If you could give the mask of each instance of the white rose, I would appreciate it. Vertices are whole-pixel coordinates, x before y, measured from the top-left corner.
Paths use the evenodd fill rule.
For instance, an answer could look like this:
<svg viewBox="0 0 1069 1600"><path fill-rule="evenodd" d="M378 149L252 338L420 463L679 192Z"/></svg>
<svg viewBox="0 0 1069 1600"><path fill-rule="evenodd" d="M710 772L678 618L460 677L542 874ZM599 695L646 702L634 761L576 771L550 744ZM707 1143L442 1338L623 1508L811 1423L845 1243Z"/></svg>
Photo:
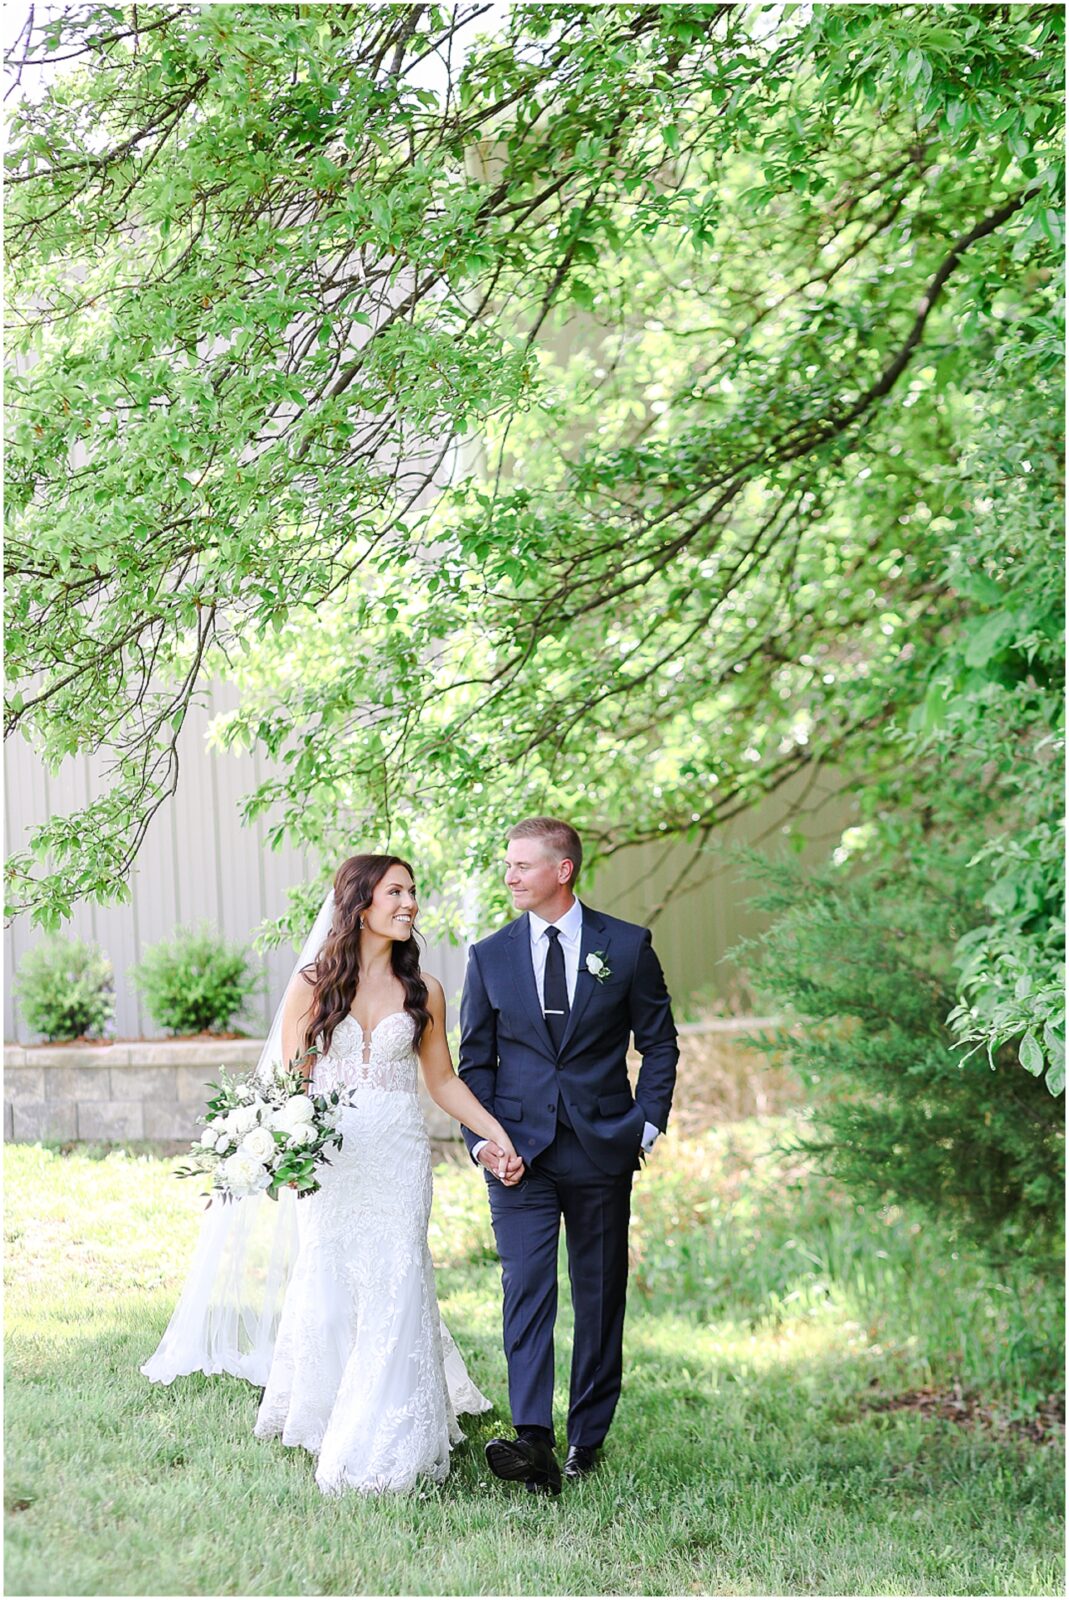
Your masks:
<svg viewBox="0 0 1069 1600"><path fill-rule="evenodd" d="M261 1163L268 1163L274 1155L276 1148L274 1137L267 1127L257 1126L245 1135L239 1146L239 1153Z"/></svg>
<svg viewBox="0 0 1069 1600"><path fill-rule="evenodd" d="M220 1170L226 1186L234 1194L240 1196L259 1192L267 1187L271 1180L263 1165L238 1151L221 1164Z"/></svg>
<svg viewBox="0 0 1069 1600"><path fill-rule="evenodd" d="M297 1147L314 1142L317 1136L315 1128L307 1122L301 1122L296 1125L289 1134L288 1142L290 1146Z"/></svg>
<svg viewBox="0 0 1069 1600"><path fill-rule="evenodd" d="M311 1098L303 1094L299 1094L290 1097L285 1103L283 1109L294 1124L301 1122L310 1122L314 1119L315 1109Z"/></svg>
<svg viewBox="0 0 1069 1600"><path fill-rule="evenodd" d="M232 1131L240 1137L250 1131L257 1123L256 1114L251 1106L246 1105L235 1108L230 1114L229 1119Z"/></svg>

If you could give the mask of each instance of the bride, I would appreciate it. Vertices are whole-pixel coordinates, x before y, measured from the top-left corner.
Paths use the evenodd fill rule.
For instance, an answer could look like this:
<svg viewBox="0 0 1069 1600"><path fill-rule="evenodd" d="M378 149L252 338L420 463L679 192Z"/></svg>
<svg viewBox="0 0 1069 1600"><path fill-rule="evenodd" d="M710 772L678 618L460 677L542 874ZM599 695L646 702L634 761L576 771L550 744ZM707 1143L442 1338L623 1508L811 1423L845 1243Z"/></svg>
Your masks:
<svg viewBox="0 0 1069 1600"><path fill-rule="evenodd" d="M140 1370L163 1384L189 1372L231 1372L264 1386L254 1434L303 1447L317 1458L316 1483L326 1493L406 1491L421 1475L440 1482L448 1475L450 1447L463 1439L455 1413L487 1411L491 1403L473 1384L438 1311L427 1233L432 1191L430 1147L417 1096L417 1065L436 1104L497 1146L497 1178L510 1186L521 1179L523 1167L505 1130L454 1074L446 1037L445 997L440 982L420 970L413 929L418 909L412 870L405 861L390 855L357 855L344 862L298 960L259 1063L315 1056L311 1080L317 1092L343 1086L352 1091L341 1121L342 1146L319 1171L320 1191L300 1199L285 1191L277 1205L262 1195L210 1207L181 1299L156 1353Z"/></svg>

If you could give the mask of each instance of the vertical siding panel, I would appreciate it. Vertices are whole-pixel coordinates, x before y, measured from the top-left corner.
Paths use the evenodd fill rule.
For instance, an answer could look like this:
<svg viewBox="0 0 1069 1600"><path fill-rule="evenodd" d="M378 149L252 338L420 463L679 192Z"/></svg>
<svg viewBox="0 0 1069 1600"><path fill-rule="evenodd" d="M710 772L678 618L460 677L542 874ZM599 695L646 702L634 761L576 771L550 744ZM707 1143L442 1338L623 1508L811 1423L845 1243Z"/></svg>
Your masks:
<svg viewBox="0 0 1069 1600"><path fill-rule="evenodd" d="M137 859L131 881L135 904L129 910L135 959L140 961L151 947L172 936L176 925L178 899L174 867L172 803L168 801L156 812L149 825ZM138 1032L146 1036L159 1036L163 1031L150 1016L142 999L136 998Z"/></svg>
<svg viewBox="0 0 1069 1600"><path fill-rule="evenodd" d="M36 757L28 743L21 742L15 754L22 756L24 764L24 782L20 785L22 809L19 832L23 846L28 845L31 827L50 816L48 775L43 763ZM21 919L20 936L17 953L20 958L31 948L39 943L45 936L41 929L32 926L29 918ZM22 1019L19 1037L28 1041L33 1036Z"/></svg>
<svg viewBox="0 0 1069 1600"><path fill-rule="evenodd" d="M141 890L141 879L139 867L136 863L131 872L130 930L131 934L132 961L137 963L140 959L144 949L140 912ZM128 987L135 1023L132 1033L141 1036L149 1032L147 1015L139 991L131 983Z"/></svg>
<svg viewBox="0 0 1069 1600"><path fill-rule="evenodd" d="M210 784L210 803L207 819L207 827L211 837L215 869L215 925L226 938L232 937L230 925L235 914L240 915L241 907L234 904L232 898L229 908L226 901L222 863L224 854L221 832L222 823L220 799L220 771L224 758L222 753L205 748L204 761ZM208 721L214 716L214 706L210 706ZM232 819L228 816L226 820L229 825Z"/></svg>
<svg viewBox="0 0 1069 1600"><path fill-rule="evenodd" d="M14 1002L14 985L16 969L15 949L18 926L14 925L6 931L4 962L4 1036L6 1040L15 1040L20 1037ZM14 852L12 817L16 768L21 776L21 765L9 759L9 753L5 748L4 767L4 840L5 860L9 860Z"/></svg>
<svg viewBox="0 0 1069 1600"><path fill-rule="evenodd" d="M255 834L261 890L261 921L277 918L286 910L288 902L286 892L288 888L308 881L315 876L317 864L309 852L288 842L273 851L267 840L267 834L278 819L279 812L272 810L256 819ZM265 1021L269 1021L280 1002L298 950L305 935L300 933L296 946L285 945L268 951L265 960L267 989L264 1005ZM256 785L270 776L258 750L254 765Z"/></svg>
<svg viewBox="0 0 1069 1600"><path fill-rule="evenodd" d="M113 907L78 906L68 930L97 940L111 956L116 974L118 1033L125 1036L157 1032L126 975L148 946L172 935L177 924L212 920L231 941L250 943L260 924L285 910L287 888L315 876L317 862L309 853L288 843L272 852L265 841L271 818L258 818L246 828L240 824L239 801L269 773L261 752L226 754L207 751L203 735L212 716L236 703L238 693L231 684L213 684L205 704L191 709L180 739L179 795L155 814L131 877L132 903ZM739 937L759 931L763 919L743 904L753 886L715 852L694 869L709 882L692 893L681 893L656 917L653 936L680 1011L699 988L710 996L729 997L738 977L720 958ZM24 848L30 826L56 811L69 812L106 784L106 766L100 757L71 759L52 780L29 744L16 737L5 747L5 844L9 855ZM582 896L606 911L644 924L691 851L690 845L653 843L619 854L581 884ZM774 855L783 849L782 825L792 799L801 794L807 779L802 773L753 813L736 820L718 836L722 843L766 835L760 847ZM22 954L43 936L22 916L8 929L4 1018L5 1036L23 1040L29 1036L13 1002L12 986ZM267 990L250 1008L249 1030L266 1025L280 999L296 953L288 946L259 957ZM453 1024L466 961L465 945L429 944L422 960L444 986ZM856 803L845 797L827 801L800 825L808 836L840 829L855 819ZM809 805L833 791L840 777L827 772L805 802ZM825 858L834 840L825 837L806 847L802 861Z"/></svg>
<svg viewBox="0 0 1069 1600"><path fill-rule="evenodd" d="M246 830L254 852L254 872L251 876L251 883L254 889L256 912L254 928L268 918L268 899L265 854L266 845L264 819L258 815ZM259 956L263 985L259 1003L265 1031L281 998L281 986L284 980L280 973L282 952L270 951ZM252 788L258 787L264 775L260 751L258 745L249 753L253 779Z"/></svg>
<svg viewBox="0 0 1069 1600"><path fill-rule="evenodd" d="M84 760L79 756L71 756L64 761L52 781L51 805L53 814L69 815L83 808L89 799L87 777ZM70 935L85 942L93 942L93 907L85 900L75 904L68 928Z"/></svg>
<svg viewBox="0 0 1069 1600"><path fill-rule="evenodd" d="M265 919L278 917L286 910L288 902L286 889L310 881L315 876L317 864L308 851L285 842L277 851L264 844L261 861L266 888ZM296 957L307 931L302 929L298 934L296 943L274 948L267 956L267 991L265 1016L270 1019L281 1000ZM264 819L265 833L273 820L269 813Z"/></svg>
<svg viewBox="0 0 1069 1600"><path fill-rule="evenodd" d="M241 823L240 801L257 785L258 762L250 752L207 752L204 761L210 768L213 786L213 815L218 843L217 877L220 906L219 925L228 939L248 947L261 979L261 992L250 1000L247 1026L252 1030L266 1026L277 1003L270 959L251 950L254 934L267 916L277 914L283 907L267 903L263 863L263 826L259 819L247 827ZM211 712L213 717L236 706L239 698L233 685L222 683L213 686Z"/></svg>
<svg viewBox="0 0 1069 1600"><path fill-rule="evenodd" d="M264 914L257 833L254 827L243 827L240 818L240 801L255 785L255 765L249 752L217 752L205 751L204 761L210 772L212 785L212 821L216 844L218 925L228 939L248 943ZM212 718L236 704L237 695L224 684L213 689L211 712Z"/></svg>
<svg viewBox="0 0 1069 1600"><path fill-rule="evenodd" d="M447 1023L450 1028L458 1022L459 1001L467 962L467 951L465 946L442 943L428 943L422 962L426 970L439 978L445 992L447 1007Z"/></svg>
<svg viewBox="0 0 1069 1600"><path fill-rule="evenodd" d="M170 818L177 921L183 926L195 927L204 921L218 925L215 913L216 891L215 831L211 813L211 783L207 768L210 757L205 750L204 737L208 716L203 704L190 704L178 739L179 777L177 792L167 807Z"/></svg>
<svg viewBox="0 0 1069 1600"><path fill-rule="evenodd" d="M49 815L47 774L43 763L26 740L18 736L5 745L5 772L7 805L9 809L10 849L20 852L29 848L31 828ZM41 929L32 927L29 916L15 918L8 934L13 969L17 970L26 952L45 937ZM11 1026L14 1038L20 1042L29 1042L35 1037L28 1028L17 1007L13 1001Z"/></svg>
<svg viewBox="0 0 1069 1600"><path fill-rule="evenodd" d="M691 893L678 892L659 914L653 925L655 944L678 1010L685 1014L699 989L703 999L733 1000L742 977L735 964L720 959L741 938L758 934L768 919L746 905L757 883L717 853L695 867L694 876L702 877L713 868L709 883ZM612 914L643 923L686 862L692 846L654 843L621 852L602 865L586 889L592 904ZM760 848L774 857L785 849L782 829L792 805L803 793L807 780L802 772L756 809L727 824L718 837L721 846L761 839ZM814 814L801 819L801 831L810 837L836 832L853 822L857 808L849 798L835 796L836 775L827 772L805 801ZM826 858L834 839L821 838L807 844L800 860L813 863Z"/></svg>
<svg viewBox="0 0 1069 1600"><path fill-rule="evenodd" d="M97 941L109 956L114 970L116 999L115 1032L119 1038L137 1037L142 1031L139 998L130 978L130 970L139 958L136 915L132 899L129 903L95 907L94 923ZM95 797L107 788L107 762L103 756L96 754L86 758L86 778L87 792ZM130 879L133 898L137 896L136 867Z"/></svg>

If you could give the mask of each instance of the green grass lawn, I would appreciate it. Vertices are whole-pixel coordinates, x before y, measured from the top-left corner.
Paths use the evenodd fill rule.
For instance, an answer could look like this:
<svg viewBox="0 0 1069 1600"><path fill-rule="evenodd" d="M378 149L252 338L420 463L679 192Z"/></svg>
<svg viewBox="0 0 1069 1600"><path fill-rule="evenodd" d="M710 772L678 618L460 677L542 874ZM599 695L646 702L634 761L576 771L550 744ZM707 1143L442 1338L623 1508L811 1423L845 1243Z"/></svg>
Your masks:
<svg viewBox="0 0 1069 1600"><path fill-rule="evenodd" d="M866 1211L771 1148L791 1126L781 1117L664 1143L636 1183L633 1272L625 1351L625 1391L599 1473L551 1502L511 1490L486 1472L482 1446L507 1420L496 1267L480 1177L466 1164L437 1169L433 1245L445 1317L496 1413L470 1420L448 1483L404 1498L323 1500L306 1454L252 1439L258 1392L234 1379L193 1377L161 1389L137 1372L165 1326L199 1220L197 1193L171 1176L175 1163L150 1154L6 1147L6 1594L1061 1594L1061 1431L1036 1427L1035 1415L1061 1381L1057 1287L990 1270L923 1221L892 1211ZM569 1331L563 1282L557 1373L566 1376ZM558 1385L560 1436L566 1397Z"/></svg>

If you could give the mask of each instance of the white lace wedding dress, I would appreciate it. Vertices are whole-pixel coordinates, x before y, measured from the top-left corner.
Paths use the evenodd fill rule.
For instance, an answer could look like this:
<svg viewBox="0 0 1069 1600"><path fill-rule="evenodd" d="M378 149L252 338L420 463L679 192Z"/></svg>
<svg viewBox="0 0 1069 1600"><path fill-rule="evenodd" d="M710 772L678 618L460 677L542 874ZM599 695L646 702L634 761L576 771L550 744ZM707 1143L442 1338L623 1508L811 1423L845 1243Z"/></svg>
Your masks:
<svg viewBox="0 0 1069 1600"><path fill-rule="evenodd" d="M487 1411L492 1404L469 1379L458 1350L440 1319L427 1234L432 1194L430 1147L417 1095L418 1058L412 1046L413 1020L405 1011L384 1017L367 1040L351 1015L336 1028L329 1052L315 1064L316 1088L350 1087L353 1101L342 1117L343 1146L320 1171L321 1190L297 1204L299 1249L283 1304L272 1361L255 1427L255 1435L302 1446L318 1457L316 1481L323 1493L403 1491L423 1476L439 1482L448 1475L450 1447L464 1438L455 1413Z"/></svg>

